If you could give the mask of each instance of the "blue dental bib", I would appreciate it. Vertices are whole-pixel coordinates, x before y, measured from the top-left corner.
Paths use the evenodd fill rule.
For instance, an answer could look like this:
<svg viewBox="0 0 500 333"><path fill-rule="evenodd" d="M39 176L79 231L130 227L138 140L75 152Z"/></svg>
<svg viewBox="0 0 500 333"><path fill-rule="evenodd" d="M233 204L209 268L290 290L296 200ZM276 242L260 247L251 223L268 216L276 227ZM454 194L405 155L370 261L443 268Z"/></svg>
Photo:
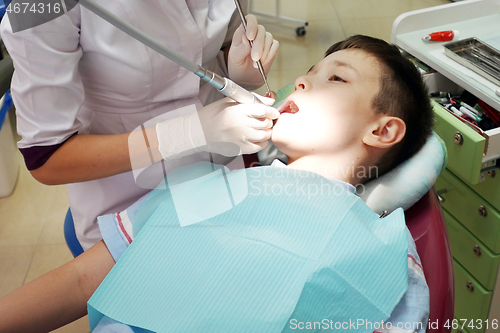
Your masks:
<svg viewBox="0 0 500 333"><path fill-rule="evenodd" d="M408 287L407 256L408 243L403 211L399 209L381 220L360 198L314 173L285 168L263 167L232 171L207 163L198 163L172 172L169 176L167 189L154 190L133 220L135 239L89 301L89 317L92 330L104 315L124 324L155 332L291 332L308 325L317 331L337 331L340 324L347 332L374 332L367 323L380 323L388 318Z"/></svg>

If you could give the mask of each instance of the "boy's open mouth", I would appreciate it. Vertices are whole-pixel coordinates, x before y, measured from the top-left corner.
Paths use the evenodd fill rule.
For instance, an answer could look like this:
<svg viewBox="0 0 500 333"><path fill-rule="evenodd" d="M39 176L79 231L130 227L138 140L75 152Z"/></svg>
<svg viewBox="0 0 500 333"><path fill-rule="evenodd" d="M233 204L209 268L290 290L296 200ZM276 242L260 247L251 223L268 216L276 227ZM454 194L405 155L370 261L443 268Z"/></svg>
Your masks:
<svg viewBox="0 0 500 333"><path fill-rule="evenodd" d="M298 112L299 110L298 106L292 101L286 100L278 109L278 111L281 113L279 114L288 113L294 114Z"/></svg>

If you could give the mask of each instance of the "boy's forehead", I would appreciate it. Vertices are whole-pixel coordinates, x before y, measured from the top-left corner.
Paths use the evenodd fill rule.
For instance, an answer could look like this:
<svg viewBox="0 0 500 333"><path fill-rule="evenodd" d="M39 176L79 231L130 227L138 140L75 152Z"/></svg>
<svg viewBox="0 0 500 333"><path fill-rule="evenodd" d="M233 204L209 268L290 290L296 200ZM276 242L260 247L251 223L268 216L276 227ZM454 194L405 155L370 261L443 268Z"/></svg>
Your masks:
<svg viewBox="0 0 500 333"><path fill-rule="evenodd" d="M349 63L347 63L343 61L335 59L330 59L326 60L321 60L318 64L314 65L309 69L308 73L312 71L324 69L321 67L333 67L331 66L340 67L344 67L357 73L358 73L358 70Z"/></svg>
<svg viewBox="0 0 500 333"><path fill-rule="evenodd" d="M326 70L327 68L340 67L351 70L359 75L364 77L374 75L379 77L381 69L379 61L372 55L360 49L347 49L334 52L323 59L311 68L310 70Z"/></svg>

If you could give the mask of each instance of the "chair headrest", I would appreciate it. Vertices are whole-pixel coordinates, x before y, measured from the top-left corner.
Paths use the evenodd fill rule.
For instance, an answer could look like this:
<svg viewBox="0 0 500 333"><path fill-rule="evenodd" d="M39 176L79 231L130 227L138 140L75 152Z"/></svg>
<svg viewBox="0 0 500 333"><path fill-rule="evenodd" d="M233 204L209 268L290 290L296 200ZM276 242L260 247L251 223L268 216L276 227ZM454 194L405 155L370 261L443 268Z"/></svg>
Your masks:
<svg viewBox="0 0 500 333"><path fill-rule="evenodd" d="M364 185L364 193L360 191L359 195L373 211L380 214L386 209L389 213L400 206L405 210L409 208L419 200L431 189L440 173L445 168L447 161L447 153L445 144L437 134L433 133L419 152L409 159L382 176L372 180Z"/></svg>

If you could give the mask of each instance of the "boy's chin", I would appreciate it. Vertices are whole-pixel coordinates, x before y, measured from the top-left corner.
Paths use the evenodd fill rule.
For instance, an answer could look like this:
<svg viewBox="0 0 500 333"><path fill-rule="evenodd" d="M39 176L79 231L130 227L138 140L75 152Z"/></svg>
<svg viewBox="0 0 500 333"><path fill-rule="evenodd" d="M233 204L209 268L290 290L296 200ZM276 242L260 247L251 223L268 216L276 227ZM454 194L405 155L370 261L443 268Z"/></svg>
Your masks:
<svg viewBox="0 0 500 333"><path fill-rule="evenodd" d="M293 144L294 138L293 131L291 131L291 127L286 125L284 122L280 123L281 119L278 119L278 121L274 127L271 136L271 140L275 146L282 145L288 145Z"/></svg>
<svg viewBox="0 0 500 333"><path fill-rule="evenodd" d="M281 152L287 155L293 151L293 149L288 141L282 139L285 139L283 138L278 135L275 136L273 131L271 138L271 140L272 144Z"/></svg>
<svg viewBox="0 0 500 333"><path fill-rule="evenodd" d="M275 127L274 127L272 132L270 140L273 144L273 145L277 147L282 145L282 142L281 137L278 129L278 131L275 130Z"/></svg>
<svg viewBox="0 0 500 333"><path fill-rule="evenodd" d="M274 131L273 133L270 140L273 145L279 150L283 149L284 145L285 146L281 140L279 140L279 137L274 135Z"/></svg>
<svg viewBox="0 0 500 333"><path fill-rule="evenodd" d="M278 146L280 146L280 141L278 140L275 141L275 139L274 141L272 136L270 140L273 145L279 149Z"/></svg>

